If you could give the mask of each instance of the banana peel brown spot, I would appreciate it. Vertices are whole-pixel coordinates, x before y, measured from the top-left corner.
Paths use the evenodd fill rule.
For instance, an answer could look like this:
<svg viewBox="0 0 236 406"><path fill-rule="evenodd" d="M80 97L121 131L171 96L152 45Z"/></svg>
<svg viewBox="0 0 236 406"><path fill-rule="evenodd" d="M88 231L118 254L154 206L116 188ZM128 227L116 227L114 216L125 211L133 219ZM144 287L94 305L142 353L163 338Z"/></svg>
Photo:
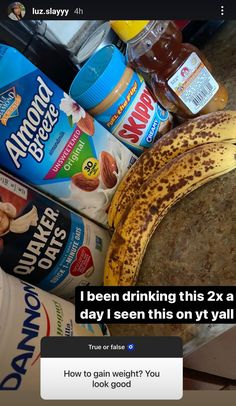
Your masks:
<svg viewBox="0 0 236 406"><path fill-rule="evenodd" d="M203 176L202 175L202 173L199 169L198 172L196 169L194 172L194 176L199 177Z"/></svg>

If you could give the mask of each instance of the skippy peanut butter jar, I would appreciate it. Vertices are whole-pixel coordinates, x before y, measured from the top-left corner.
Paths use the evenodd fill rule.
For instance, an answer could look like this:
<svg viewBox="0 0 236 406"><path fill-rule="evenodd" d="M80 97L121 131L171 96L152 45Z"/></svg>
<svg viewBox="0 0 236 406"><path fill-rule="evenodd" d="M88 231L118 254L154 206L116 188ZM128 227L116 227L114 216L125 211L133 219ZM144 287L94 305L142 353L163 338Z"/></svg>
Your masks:
<svg viewBox="0 0 236 406"><path fill-rule="evenodd" d="M110 240L109 232L103 228L69 210L0 170L0 265L4 271L18 277L43 289L54 293L59 296L73 300L76 286L102 285L105 258Z"/></svg>
<svg viewBox="0 0 236 406"><path fill-rule="evenodd" d="M78 73L71 86L70 91L70 96L79 103L107 129L136 154L139 155L146 149L152 146L156 139L171 129L172 125L172 116L156 102L148 89L142 76L138 74L126 65L124 55L113 45L108 45L101 49L88 60Z"/></svg>
<svg viewBox="0 0 236 406"><path fill-rule="evenodd" d="M107 225L107 211L112 197L120 181L136 158L133 154L56 85L22 55L13 48L0 44L0 147L1 151L0 164L4 169L55 197L61 200L68 205L100 223Z"/></svg>
<svg viewBox="0 0 236 406"><path fill-rule="evenodd" d="M74 305L49 293L45 292L26 282L7 274L0 269L0 390L27 390L33 392L39 392L40 341L42 337L49 336L101 336L108 333L106 326L95 324L76 324L74 321Z"/></svg>

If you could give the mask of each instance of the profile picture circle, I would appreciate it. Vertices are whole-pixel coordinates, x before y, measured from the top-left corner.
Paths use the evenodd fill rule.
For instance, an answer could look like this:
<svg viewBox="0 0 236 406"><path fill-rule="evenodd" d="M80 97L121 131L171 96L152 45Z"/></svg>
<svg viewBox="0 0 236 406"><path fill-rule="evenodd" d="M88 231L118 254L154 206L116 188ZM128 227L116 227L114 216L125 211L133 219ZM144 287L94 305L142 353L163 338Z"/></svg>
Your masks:
<svg viewBox="0 0 236 406"><path fill-rule="evenodd" d="M22 19L25 15L25 7L22 3L18 2L12 2L8 7L8 16L11 20L16 21L18 21Z"/></svg>

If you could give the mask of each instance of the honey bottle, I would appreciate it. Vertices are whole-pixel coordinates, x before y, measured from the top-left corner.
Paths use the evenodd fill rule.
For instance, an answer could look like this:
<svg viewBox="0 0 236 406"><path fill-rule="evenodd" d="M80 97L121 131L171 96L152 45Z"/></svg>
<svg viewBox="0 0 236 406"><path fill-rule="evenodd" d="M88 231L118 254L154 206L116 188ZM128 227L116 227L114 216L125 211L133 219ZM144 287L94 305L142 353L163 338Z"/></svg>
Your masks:
<svg viewBox="0 0 236 406"><path fill-rule="evenodd" d="M152 90L158 101L169 111L174 113L180 118L185 119L219 110L224 109L228 100L228 92L224 85L218 82L213 75L211 66L203 54L193 45L186 43L182 43L182 33L172 21L164 20L117 20L111 22L112 28L120 37L123 41L127 42L127 49L126 54L129 64L135 69L149 76Z"/></svg>

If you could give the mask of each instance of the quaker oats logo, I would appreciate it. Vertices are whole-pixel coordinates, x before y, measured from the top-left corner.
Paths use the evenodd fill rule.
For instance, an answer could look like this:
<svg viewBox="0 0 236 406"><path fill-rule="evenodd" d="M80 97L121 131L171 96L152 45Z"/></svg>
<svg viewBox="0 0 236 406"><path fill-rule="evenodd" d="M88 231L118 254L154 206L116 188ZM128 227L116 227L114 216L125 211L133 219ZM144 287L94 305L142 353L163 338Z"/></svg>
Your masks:
<svg viewBox="0 0 236 406"><path fill-rule="evenodd" d="M21 102L21 96L17 94L16 93L15 87L12 87L7 90L1 94L0 95L0 121L2 125L6 126L9 119L12 118L16 117L19 115L18 108Z"/></svg>

